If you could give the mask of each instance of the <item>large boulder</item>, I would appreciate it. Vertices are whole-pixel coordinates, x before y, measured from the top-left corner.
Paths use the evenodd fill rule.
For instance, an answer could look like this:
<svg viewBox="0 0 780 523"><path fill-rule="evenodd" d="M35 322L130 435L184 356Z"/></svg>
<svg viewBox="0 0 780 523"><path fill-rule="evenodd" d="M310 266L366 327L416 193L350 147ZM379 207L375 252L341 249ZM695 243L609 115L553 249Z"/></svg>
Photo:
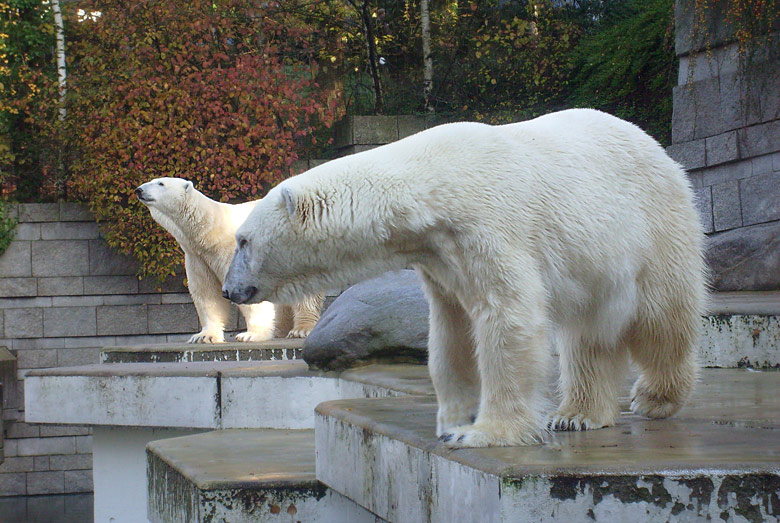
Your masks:
<svg viewBox="0 0 780 523"><path fill-rule="evenodd" d="M427 358L428 320L429 309L418 278L412 269L386 273L380 277L360 283L348 289L329 306L304 342L303 358L311 367L328 370L336 370L373 362L425 362Z"/></svg>
<svg viewBox="0 0 780 523"><path fill-rule="evenodd" d="M780 289L780 222L771 223L740 228L713 235L708 238L706 257L711 273L711 286L718 291L760 291Z"/></svg>

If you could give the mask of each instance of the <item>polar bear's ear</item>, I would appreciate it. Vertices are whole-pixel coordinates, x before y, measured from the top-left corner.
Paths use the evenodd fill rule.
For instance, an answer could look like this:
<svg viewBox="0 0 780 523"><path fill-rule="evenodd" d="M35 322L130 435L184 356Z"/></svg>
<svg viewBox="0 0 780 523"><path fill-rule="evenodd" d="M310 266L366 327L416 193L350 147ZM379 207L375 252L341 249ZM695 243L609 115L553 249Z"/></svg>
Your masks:
<svg viewBox="0 0 780 523"><path fill-rule="evenodd" d="M296 214L296 197L292 190L289 187L285 186L280 189L282 202L286 208L288 214L292 217Z"/></svg>
<svg viewBox="0 0 780 523"><path fill-rule="evenodd" d="M190 181L185 181L185 193L186 193L190 192L193 188L193 183Z"/></svg>

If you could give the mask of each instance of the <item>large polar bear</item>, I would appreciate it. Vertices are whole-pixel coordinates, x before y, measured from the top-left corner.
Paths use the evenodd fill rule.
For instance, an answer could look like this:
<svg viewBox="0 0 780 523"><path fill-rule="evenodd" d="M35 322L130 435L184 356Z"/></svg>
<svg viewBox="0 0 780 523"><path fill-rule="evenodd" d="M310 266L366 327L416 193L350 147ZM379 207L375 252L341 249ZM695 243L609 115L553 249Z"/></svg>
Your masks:
<svg viewBox="0 0 780 523"><path fill-rule="evenodd" d="M258 204L237 232L238 245L222 290L236 303L294 299L323 288L331 288L410 265L416 267L430 302L429 368L438 399L437 433L450 448L529 444L540 440L548 424L557 430L583 430L613 425L619 412L617 397L629 354L640 372L632 392L632 412L657 419L676 413L689 395L698 372L694 345L705 293L702 253L703 236L685 173L652 138L631 124L595 110L568 110L521 123L496 127L474 123L446 124L382 147L326 163L278 185ZM544 390L555 346L560 350L560 406L550 419L545 414Z"/></svg>
<svg viewBox="0 0 780 523"><path fill-rule="evenodd" d="M139 186L135 191L138 199L148 207L153 218L175 237L185 253L185 267L189 289L203 329L191 337L188 343L220 343L224 341L224 328L229 316L230 303L220 295L222 283L235 247L235 234L238 227L247 217L258 201L234 205L214 201L195 189L192 182L179 178L159 178ZM269 302L238 306L247 324L247 331L236 335L237 341L252 342L268 340L273 336L275 328L286 331L288 337L306 337L318 320L323 297L313 292L297 301L292 310L285 306L275 306Z"/></svg>

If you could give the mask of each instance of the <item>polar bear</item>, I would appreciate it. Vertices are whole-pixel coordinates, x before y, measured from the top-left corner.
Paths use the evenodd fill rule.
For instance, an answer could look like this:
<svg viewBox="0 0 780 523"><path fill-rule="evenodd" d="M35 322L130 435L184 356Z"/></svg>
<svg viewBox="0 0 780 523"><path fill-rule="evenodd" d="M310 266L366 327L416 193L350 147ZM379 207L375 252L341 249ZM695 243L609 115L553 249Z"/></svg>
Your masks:
<svg viewBox="0 0 780 523"><path fill-rule="evenodd" d="M237 247L223 286L224 294L237 303L295 299L320 288L330 288L408 266L416 268L430 303L429 369L438 399L437 435L450 447L526 445L541 441L547 430L585 430L613 425L619 412L617 396L629 355L640 373L632 389L631 411L655 419L675 414L688 397L697 376L695 343L705 296L705 271L702 256L703 235L686 175L654 140L634 125L596 110L578 109L549 114L526 122L500 126L471 123L444 124L391 144L323 164L278 185L260 201L237 232ZM560 406L549 416L545 411L550 367L558 348Z"/></svg>
<svg viewBox="0 0 780 523"><path fill-rule="evenodd" d="M185 253L185 268L190 292L203 329L191 337L188 343L224 343L224 326L228 320L230 303L221 296L221 287L235 244L235 233L257 202L249 202L237 205L220 203L210 199L194 188L192 182L179 178L158 178L135 188L136 195L149 209L153 218L175 237ZM306 337L318 320L323 298L318 293L300 298L291 312L289 307L274 305L268 302L238 306L247 324L247 331L236 335L236 341L251 342L269 340L280 326L289 337Z"/></svg>

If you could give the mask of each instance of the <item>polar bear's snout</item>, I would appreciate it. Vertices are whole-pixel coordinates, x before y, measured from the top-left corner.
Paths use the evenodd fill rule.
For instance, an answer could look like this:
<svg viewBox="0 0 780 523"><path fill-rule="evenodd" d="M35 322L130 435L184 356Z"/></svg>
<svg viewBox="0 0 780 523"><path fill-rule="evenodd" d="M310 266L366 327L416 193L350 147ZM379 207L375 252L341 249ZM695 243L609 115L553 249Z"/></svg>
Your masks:
<svg viewBox="0 0 780 523"><path fill-rule="evenodd" d="M243 304L247 302L256 295L258 290L257 287L251 286L240 288L232 291L223 286L222 295L225 299L227 299L237 304Z"/></svg>
<svg viewBox="0 0 780 523"><path fill-rule="evenodd" d="M139 200L143 203L148 203L154 200L150 197L144 190L143 184L142 186L137 187L134 192Z"/></svg>

